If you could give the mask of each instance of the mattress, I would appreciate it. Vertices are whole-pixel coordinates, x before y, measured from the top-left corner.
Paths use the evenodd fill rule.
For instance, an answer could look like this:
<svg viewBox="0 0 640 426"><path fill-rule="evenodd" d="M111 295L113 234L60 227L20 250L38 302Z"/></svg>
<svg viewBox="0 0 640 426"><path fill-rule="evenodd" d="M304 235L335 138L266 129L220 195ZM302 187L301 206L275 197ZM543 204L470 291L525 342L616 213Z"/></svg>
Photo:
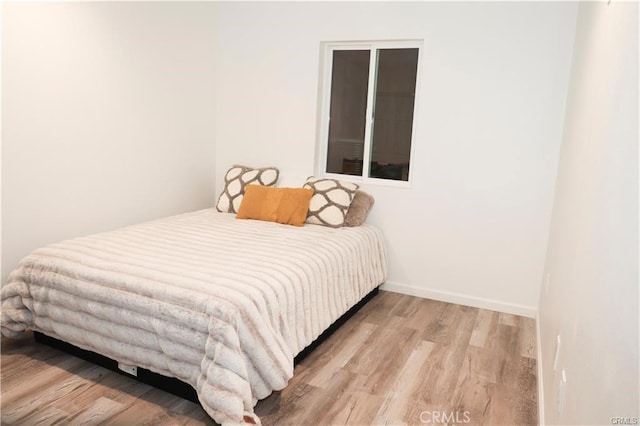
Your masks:
<svg viewBox="0 0 640 426"><path fill-rule="evenodd" d="M29 328L130 365L142 367L163 375L177 378L193 386L203 407L212 418L223 425L260 421L252 411L255 403L275 390L283 389L293 374L293 358L332 323L387 278L387 265L381 233L373 226L335 229L314 225L296 227L267 222L235 219L234 215L206 209L50 245L35 251L21 261L1 290L2 310L1 331L4 336L16 337Z"/></svg>

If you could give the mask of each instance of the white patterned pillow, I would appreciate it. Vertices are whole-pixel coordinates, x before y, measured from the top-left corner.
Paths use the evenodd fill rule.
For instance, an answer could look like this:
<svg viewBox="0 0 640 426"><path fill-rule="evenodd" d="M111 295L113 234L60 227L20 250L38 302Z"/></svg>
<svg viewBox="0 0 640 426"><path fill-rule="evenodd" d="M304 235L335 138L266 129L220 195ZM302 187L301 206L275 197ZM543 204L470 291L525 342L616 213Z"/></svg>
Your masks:
<svg viewBox="0 0 640 426"><path fill-rule="evenodd" d="M258 169L237 165L233 165L224 176L225 186L217 201L216 206L217 211L232 213L237 213L244 195L246 185L253 184L267 186L273 186L277 182L279 175L279 170L274 167L256 168Z"/></svg>
<svg viewBox="0 0 640 426"><path fill-rule="evenodd" d="M314 189L314 194L310 202L306 223L323 225L336 228L344 226L346 215L356 191L359 187L357 184L341 181L334 179L309 177L303 187Z"/></svg>

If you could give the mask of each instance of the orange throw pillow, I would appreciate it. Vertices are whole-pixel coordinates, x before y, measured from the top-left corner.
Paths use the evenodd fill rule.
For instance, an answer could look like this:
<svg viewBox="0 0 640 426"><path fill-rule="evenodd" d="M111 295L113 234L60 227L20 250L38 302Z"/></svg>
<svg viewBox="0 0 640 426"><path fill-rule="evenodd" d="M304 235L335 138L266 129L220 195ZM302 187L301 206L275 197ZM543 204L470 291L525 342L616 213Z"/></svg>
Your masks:
<svg viewBox="0 0 640 426"><path fill-rule="evenodd" d="M270 187L259 185L247 185L243 198L236 217L238 219L254 219L298 226L303 226L306 219L311 198L315 190L307 188L282 188Z"/></svg>

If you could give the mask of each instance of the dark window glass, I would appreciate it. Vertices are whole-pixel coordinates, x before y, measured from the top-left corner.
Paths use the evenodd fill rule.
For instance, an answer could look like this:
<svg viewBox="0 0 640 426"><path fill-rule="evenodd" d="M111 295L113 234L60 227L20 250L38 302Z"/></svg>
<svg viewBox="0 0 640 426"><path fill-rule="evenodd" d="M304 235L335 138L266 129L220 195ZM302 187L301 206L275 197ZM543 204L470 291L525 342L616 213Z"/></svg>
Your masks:
<svg viewBox="0 0 640 426"><path fill-rule="evenodd" d="M417 71L418 53L418 48L403 48L401 49L379 49L377 59L377 76L375 90L373 117L373 125L369 177L407 181L409 169Z"/></svg>
<svg viewBox="0 0 640 426"><path fill-rule="evenodd" d="M331 84L331 95L329 120L329 134L326 171L330 173L335 173L362 176L362 171L364 144L369 73L370 50L334 50L333 55L333 60Z"/></svg>

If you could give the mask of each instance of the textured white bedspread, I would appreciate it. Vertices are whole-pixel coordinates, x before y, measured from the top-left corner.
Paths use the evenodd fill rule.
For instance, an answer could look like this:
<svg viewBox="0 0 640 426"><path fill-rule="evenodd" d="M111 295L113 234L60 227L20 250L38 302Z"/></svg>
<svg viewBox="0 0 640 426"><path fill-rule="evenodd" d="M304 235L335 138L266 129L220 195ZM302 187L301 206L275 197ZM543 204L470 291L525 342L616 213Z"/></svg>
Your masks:
<svg viewBox="0 0 640 426"><path fill-rule="evenodd" d="M258 420L253 413L255 402L286 386L293 373L293 358L333 322L386 278L386 260L380 231L368 225L352 228L335 229L314 225L298 227L248 220L237 220L234 215L207 209L46 246L23 259L1 290L2 308L1 333L14 338L30 328L128 364L135 365L185 381L196 389L202 405L213 419L222 424L242 423L244 415Z"/></svg>

